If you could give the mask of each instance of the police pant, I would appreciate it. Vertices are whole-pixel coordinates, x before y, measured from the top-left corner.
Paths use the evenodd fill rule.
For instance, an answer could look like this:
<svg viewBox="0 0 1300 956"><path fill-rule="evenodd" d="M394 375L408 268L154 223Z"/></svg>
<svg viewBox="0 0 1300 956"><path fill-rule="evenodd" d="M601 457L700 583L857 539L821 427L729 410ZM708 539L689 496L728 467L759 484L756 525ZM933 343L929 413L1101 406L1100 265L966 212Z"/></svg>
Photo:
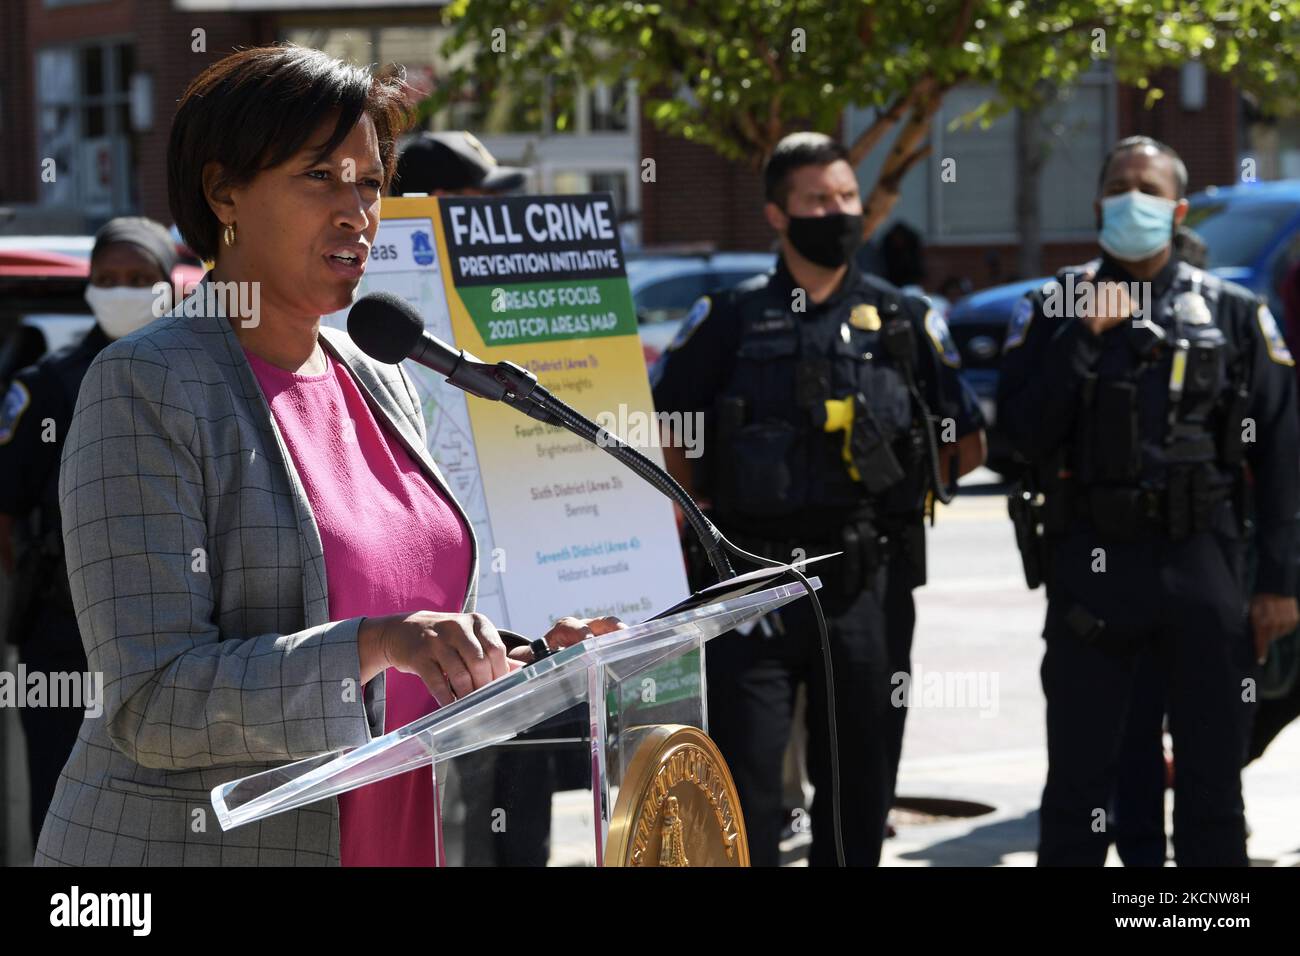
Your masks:
<svg viewBox="0 0 1300 956"><path fill-rule="evenodd" d="M1083 528L1053 541L1053 571L1045 631L1046 649L1040 672L1047 702L1048 776L1041 803L1039 865L1102 865L1110 839L1106 816L1120 767L1121 745L1144 648L1153 655L1159 690L1164 696L1176 758L1173 846L1179 865L1247 865L1240 773L1253 701L1246 680L1257 676L1245 614L1239 541L1215 532L1197 532L1177 544L1156 533L1135 541L1115 541ZM1080 618L1085 614L1106 623L1102 635L1081 636Z"/></svg>
<svg viewBox="0 0 1300 956"><path fill-rule="evenodd" d="M891 680L898 673L911 674L910 657L916 617L912 585L903 574L889 575L886 583L885 618ZM888 709L887 722L889 733L889 800L891 806L895 795L907 712L906 706L892 707Z"/></svg>
<svg viewBox="0 0 1300 956"><path fill-rule="evenodd" d="M1123 738L1111 822L1116 849L1125 867L1159 867L1164 865L1167 854L1165 827L1165 764L1163 742L1165 707L1159 660L1152 645L1140 650Z"/></svg>
<svg viewBox="0 0 1300 956"><path fill-rule="evenodd" d="M832 788L824 664L817 625L810 601L803 598L776 612L780 625L769 638L757 627L745 636L734 631L709 642L706 653L708 686L709 732L726 759L738 789L753 866L775 866L780 864L779 843L784 820L782 801L782 759L790 734L796 686L803 680L808 687L808 772L816 793L810 811L813 833L810 864L834 866L836 861L833 833ZM838 732L842 829L846 863L859 867L878 864L892 787L890 775L892 667L885 626L886 569L879 570L871 588L849 595L822 595L831 646ZM831 580L837 571L820 572L823 580Z"/></svg>
<svg viewBox="0 0 1300 956"><path fill-rule="evenodd" d="M75 744L85 716L85 707L21 707L19 713L28 764L31 840L35 847L59 778ZM18 644L18 658L29 673L42 672L52 684L55 674L83 674L88 667L71 601L51 601L42 604L34 616L22 627L27 639Z"/></svg>

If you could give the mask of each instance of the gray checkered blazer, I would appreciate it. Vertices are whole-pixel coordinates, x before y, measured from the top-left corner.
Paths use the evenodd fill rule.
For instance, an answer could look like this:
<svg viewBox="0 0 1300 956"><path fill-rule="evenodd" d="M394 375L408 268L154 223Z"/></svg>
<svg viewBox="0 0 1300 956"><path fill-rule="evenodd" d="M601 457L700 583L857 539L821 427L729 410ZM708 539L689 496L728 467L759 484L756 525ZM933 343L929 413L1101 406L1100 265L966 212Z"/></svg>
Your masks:
<svg viewBox="0 0 1300 956"><path fill-rule="evenodd" d="M36 865L338 865L339 812L334 798L223 833L208 800L211 787L286 762L366 742L383 731L384 676L348 695L359 684L358 619L330 622L321 540L306 495L269 408L228 320L219 315L185 316L178 310L106 347L86 372L63 452L59 489L70 585L90 669L104 676L103 716L86 719L57 785L34 855ZM321 327L321 342L353 375L374 412L454 503L451 490L426 450L426 427L413 385L400 368L371 361L339 330ZM478 561L476 545L463 609L474 608Z"/></svg>

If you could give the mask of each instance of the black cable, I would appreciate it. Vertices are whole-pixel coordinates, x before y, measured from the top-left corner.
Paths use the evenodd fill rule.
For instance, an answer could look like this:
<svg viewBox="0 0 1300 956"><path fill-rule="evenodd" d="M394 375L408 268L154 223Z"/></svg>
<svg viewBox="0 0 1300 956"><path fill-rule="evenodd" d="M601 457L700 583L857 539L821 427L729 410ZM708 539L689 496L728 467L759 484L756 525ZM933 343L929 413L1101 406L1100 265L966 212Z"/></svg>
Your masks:
<svg viewBox="0 0 1300 956"><path fill-rule="evenodd" d="M723 549L761 566L783 567L803 584L814 609L824 660L831 760L832 832L838 865L842 868L846 866L842 835L841 794L836 702L828 626L819 600L807 577L792 566L746 551L727 540L705 515L681 485L654 462L605 428L594 423L538 385L526 397L546 414L549 420L602 448L677 503L697 535L721 581L736 576Z"/></svg>
<svg viewBox="0 0 1300 956"><path fill-rule="evenodd" d="M741 549L723 537L722 545L734 554L761 565L771 567L784 567L802 583L812 604L817 622L823 655L826 685L827 717L831 763L832 831L838 866L844 869L846 862L842 837L840 773L836 702L828 628L820 602L807 577L795 567Z"/></svg>
<svg viewBox="0 0 1300 956"><path fill-rule="evenodd" d="M558 423L606 451L679 505L700 541L720 581L734 577L735 573L721 546L723 539L720 531L711 523L691 497L674 478L643 454L606 429L589 421L580 413L539 386L529 395L530 399L555 418Z"/></svg>
<svg viewBox="0 0 1300 956"><path fill-rule="evenodd" d="M954 493L943 480L939 463L939 455L934 433L933 420L927 404L920 392L909 370L905 377L907 386L920 411L923 420L928 462L930 466L933 488L936 499L944 505L950 504L954 498Z"/></svg>

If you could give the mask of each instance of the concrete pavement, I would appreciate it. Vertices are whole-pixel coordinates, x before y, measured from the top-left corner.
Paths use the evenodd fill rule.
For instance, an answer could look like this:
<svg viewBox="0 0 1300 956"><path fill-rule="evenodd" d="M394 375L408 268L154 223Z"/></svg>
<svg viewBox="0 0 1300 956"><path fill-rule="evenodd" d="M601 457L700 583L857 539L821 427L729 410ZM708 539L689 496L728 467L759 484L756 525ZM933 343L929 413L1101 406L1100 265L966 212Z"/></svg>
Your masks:
<svg viewBox="0 0 1300 956"><path fill-rule="evenodd" d="M1002 489L990 472L977 472L951 507L942 509L930 534L930 584L917 592L918 617L912 667L933 674L984 672L997 678L996 708L945 706L940 696L909 710L898 788L899 797L918 796L980 802L994 807L993 812L973 818L899 824L897 837L886 842L881 865L1034 865L1039 797L1046 774L1044 704L1038 672L1043 650L1041 631L1046 600L1042 589L1030 592L1025 587ZM1288 727L1244 774L1247 819L1252 831L1248 850L1257 865L1300 865L1300 722ZM1119 862L1112 848L1110 864Z"/></svg>

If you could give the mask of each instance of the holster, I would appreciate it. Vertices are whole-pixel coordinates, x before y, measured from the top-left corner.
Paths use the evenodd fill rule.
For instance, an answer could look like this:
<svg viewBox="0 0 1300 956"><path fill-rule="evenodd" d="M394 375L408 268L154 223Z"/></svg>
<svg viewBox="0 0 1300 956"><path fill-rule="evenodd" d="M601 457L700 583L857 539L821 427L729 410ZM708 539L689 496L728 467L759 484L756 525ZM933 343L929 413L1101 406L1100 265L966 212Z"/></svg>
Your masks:
<svg viewBox="0 0 1300 956"><path fill-rule="evenodd" d="M873 523L864 521L846 524L842 530L842 594L851 595L872 587L877 573L885 561L885 552L880 533Z"/></svg>
<svg viewBox="0 0 1300 956"><path fill-rule="evenodd" d="M1008 511L1012 522L1028 589L1036 589L1044 582L1045 540L1043 536L1043 514L1045 503L1043 497L1032 492L1022 480L1013 485L1008 494Z"/></svg>
<svg viewBox="0 0 1300 956"><path fill-rule="evenodd" d="M861 392L852 396L853 416L850 440L850 456L861 480L870 495L878 495L891 488L905 477L905 471L883 434L878 421Z"/></svg>

